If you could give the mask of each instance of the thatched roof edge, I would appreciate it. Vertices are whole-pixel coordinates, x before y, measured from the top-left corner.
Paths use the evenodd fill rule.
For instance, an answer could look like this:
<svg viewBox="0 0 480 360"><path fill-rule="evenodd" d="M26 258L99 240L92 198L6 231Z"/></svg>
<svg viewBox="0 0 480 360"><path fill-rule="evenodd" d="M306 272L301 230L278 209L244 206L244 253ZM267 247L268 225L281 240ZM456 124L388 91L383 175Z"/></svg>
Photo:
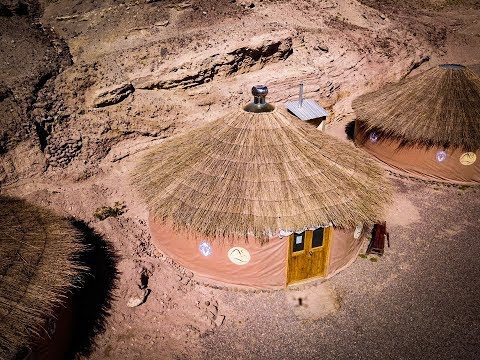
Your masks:
<svg viewBox="0 0 480 360"><path fill-rule="evenodd" d="M4 359L13 358L21 347L29 344L42 330L46 319L54 316L56 307L61 306L74 286L75 277L86 269L78 262L78 256L85 249L80 240L81 235L69 222L48 210L30 204L23 200L0 196L0 256L2 260L0 267L0 358Z"/></svg>
<svg viewBox="0 0 480 360"><path fill-rule="evenodd" d="M396 83L388 84L379 90L361 95L352 102L352 107L357 115L357 120L363 123L366 131L375 131L400 142L404 145L419 145L427 147L460 148L469 151L474 151L480 148L480 77L468 68L454 69L435 67L411 78L404 79Z"/></svg>
<svg viewBox="0 0 480 360"><path fill-rule="evenodd" d="M391 187L384 177L384 173L366 152L329 136L298 121L283 111L277 110L270 113L256 114L238 111L184 134L168 139L147 153L135 168L132 177L132 185L138 190L157 222L170 221L180 229L195 231L213 239L254 236L262 241L281 230L292 230L331 223L340 228L353 228L361 222L372 222L381 219L385 204L390 199Z"/></svg>

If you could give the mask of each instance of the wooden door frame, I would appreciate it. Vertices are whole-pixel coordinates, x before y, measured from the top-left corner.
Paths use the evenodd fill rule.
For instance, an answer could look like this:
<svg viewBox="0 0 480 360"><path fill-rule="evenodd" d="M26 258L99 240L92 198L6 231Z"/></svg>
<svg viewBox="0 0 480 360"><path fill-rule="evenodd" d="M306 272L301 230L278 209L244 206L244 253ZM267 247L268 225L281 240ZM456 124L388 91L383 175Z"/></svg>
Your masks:
<svg viewBox="0 0 480 360"><path fill-rule="evenodd" d="M313 231L308 229L303 232L305 232L304 241L304 249L294 254L293 249L293 244L295 232L288 236L287 256L286 277L286 286L287 285L303 282L315 278L325 277L328 273L328 269L330 257L331 242L333 238L333 226L332 225L324 227L323 243L321 247L315 248L312 249ZM325 251L325 258L324 265L322 273L314 276L306 277L302 279L296 280L289 280L290 268L290 259L297 256L305 256L307 251Z"/></svg>

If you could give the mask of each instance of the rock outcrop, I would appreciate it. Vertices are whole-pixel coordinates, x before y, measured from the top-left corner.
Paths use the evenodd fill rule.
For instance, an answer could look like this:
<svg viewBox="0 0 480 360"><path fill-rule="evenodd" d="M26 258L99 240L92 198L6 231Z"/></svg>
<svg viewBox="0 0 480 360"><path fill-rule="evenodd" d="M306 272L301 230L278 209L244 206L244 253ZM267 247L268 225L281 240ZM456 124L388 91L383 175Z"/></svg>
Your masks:
<svg viewBox="0 0 480 360"><path fill-rule="evenodd" d="M64 167L68 165L80 152L82 147L82 139L80 135L65 140L61 142L56 142L50 141L45 150L45 156L48 162L51 166L60 167Z"/></svg>
<svg viewBox="0 0 480 360"><path fill-rule="evenodd" d="M0 57L0 71L1 75L0 94L0 154L6 153L20 143L36 136L35 116L32 111L39 92L43 88L65 68L71 64L70 54L65 43L52 29L39 25L39 6L37 1L15 1L3 1L0 5L0 31L2 35Z"/></svg>
<svg viewBox="0 0 480 360"><path fill-rule="evenodd" d="M93 107L97 108L102 107L113 105L118 103L122 101L130 95L135 91L135 89L132 84L128 83L124 83L122 84L113 86L100 90L95 94L93 102Z"/></svg>
<svg viewBox="0 0 480 360"><path fill-rule="evenodd" d="M292 41L292 37L285 37L285 38L274 40L266 40L238 48L225 54L216 54L202 59L196 62L188 62L176 67L165 70L162 74L154 75L137 80L135 87L141 89L154 89L191 88L212 81L216 76L225 77L245 73L263 68L267 63L273 63L287 59L293 52Z"/></svg>

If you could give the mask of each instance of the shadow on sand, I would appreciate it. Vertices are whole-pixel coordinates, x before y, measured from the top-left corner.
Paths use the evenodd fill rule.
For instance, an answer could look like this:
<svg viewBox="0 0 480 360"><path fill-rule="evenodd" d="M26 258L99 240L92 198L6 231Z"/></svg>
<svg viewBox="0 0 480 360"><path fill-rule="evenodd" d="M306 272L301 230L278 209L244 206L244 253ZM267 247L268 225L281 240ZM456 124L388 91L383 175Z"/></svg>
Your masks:
<svg viewBox="0 0 480 360"><path fill-rule="evenodd" d="M81 282L78 289L73 295L73 299L75 311L73 323L72 343L66 359L72 359L76 358L80 355L87 356L91 354L95 347L96 336L103 333L106 328L106 321L110 313L111 305L114 298L113 292L117 285L118 277L117 265L120 258L111 244L107 242L84 222L72 219L71 223L82 233L84 242L88 249L80 256L81 263L89 269L82 275Z"/></svg>

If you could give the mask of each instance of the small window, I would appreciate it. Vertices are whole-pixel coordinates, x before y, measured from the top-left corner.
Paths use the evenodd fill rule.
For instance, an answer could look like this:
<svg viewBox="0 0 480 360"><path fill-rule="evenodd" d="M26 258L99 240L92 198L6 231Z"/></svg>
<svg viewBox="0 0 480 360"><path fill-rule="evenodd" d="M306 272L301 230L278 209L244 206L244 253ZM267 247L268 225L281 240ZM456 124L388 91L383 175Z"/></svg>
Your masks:
<svg viewBox="0 0 480 360"><path fill-rule="evenodd" d="M324 228L323 227L319 227L321 228L318 228L313 231L312 244L312 248L314 248L321 247L323 244Z"/></svg>
<svg viewBox="0 0 480 360"><path fill-rule="evenodd" d="M293 252L296 252L304 250L304 246L305 232L301 232L303 233L295 233L293 234L294 238L293 245Z"/></svg>

